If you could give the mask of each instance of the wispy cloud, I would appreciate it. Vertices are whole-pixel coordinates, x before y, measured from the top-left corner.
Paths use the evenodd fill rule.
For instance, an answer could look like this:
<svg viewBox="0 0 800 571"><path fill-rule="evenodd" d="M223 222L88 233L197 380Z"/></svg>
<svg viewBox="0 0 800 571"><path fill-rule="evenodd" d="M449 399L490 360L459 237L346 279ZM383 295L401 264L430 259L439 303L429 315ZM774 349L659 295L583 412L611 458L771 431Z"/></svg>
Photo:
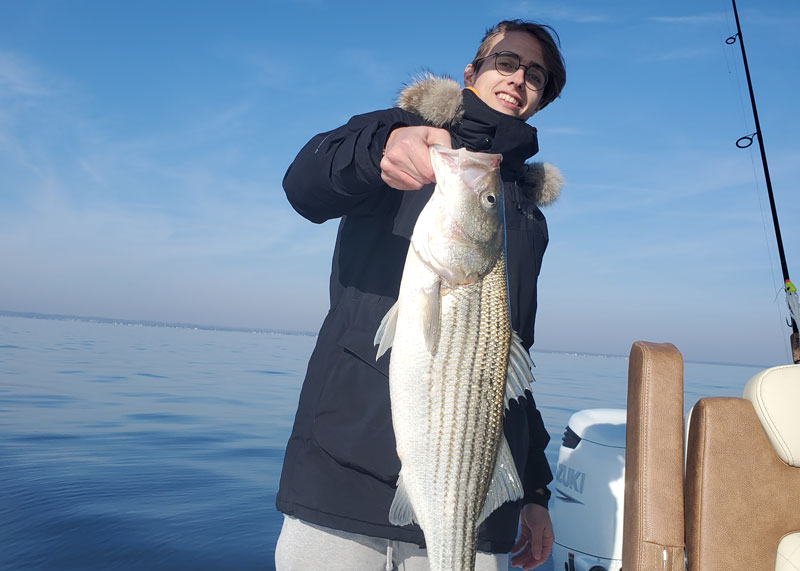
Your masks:
<svg viewBox="0 0 800 571"><path fill-rule="evenodd" d="M312 268L317 275L305 280L324 287L335 227L315 227L290 212L288 205L275 205L268 197L280 193L279 189L265 190L248 198L229 199L225 194L198 196L187 214L176 216L159 204L124 205L115 201L97 201L87 205L73 199L62 180L40 185L22 206L0 214L0 266L13 269L0 286L0 297L15 307L26 308L25 301L34 291L43 300L59 297L64 306L81 308L96 302L94 313L118 315L134 308L137 315L171 315L174 319L201 320L200 298L213 299L223 323L266 326L270 324L269 310L275 303L273 297L279 295L287 305L298 294L276 277L282 275L306 276ZM247 307L258 319L248 318ZM323 290L315 294L324 301ZM180 307L183 315L173 313ZM232 315L223 318L226 309Z"/></svg>
<svg viewBox="0 0 800 571"><path fill-rule="evenodd" d="M640 63L651 62L663 62L689 60L695 60L712 57L719 52L709 47L685 47L658 53L654 53L641 56L635 60Z"/></svg>
<svg viewBox="0 0 800 571"><path fill-rule="evenodd" d="M654 16L649 18L649 20L661 23L670 24L714 24L726 21L727 14L720 12L712 13L689 15L679 16Z"/></svg>
<svg viewBox="0 0 800 571"><path fill-rule="evenodd" d="M40 73L35 67L18 56L4 51L0 51L0 97L17 95L28 96L45 96L51 94L51 89Z"/></svg>
<svg viewBox="0 0 800 571"><path fill-rule="evenodd" d="M221 57L244 67L248 71L247 76L257 87L283 87L292 77L292 70L298 69L296 62L292 62L293 54L276 55L243 47L235 44L229 44L224 46L217 47L217 52Z"/></svg>
<svg viewBox="0 0 800 571"><path fill-rule="evenodd" d="M573 136L586 135L586 130L574 127L543 127L538 130L543 133L555 135L566 135Z"/></svg>
<svg viewBox="0 0 800 571"><path fill-rule="evenodd" d="M374 51L363 49L356 49L350 48L335 54L335 58L341 63L344 69L357 69L362 77L368 81L376 88L383 89L396 86L398 80L396 72L391 66L387 66L386 60Z"/></svg>
<svg viewBox="0 0 800 571"><path fill-rule="evenodd" d="M0 298L18 309L43 308L50 302L93 314L130 315L171 316L178 320L203 321L202 299L217 299L220 292L238 292L215 303L219 323L272 325L271 307L296 305L303 292L322 301L308 306L305 328L324 311L324 288L335 226L315 227L291 211L279 185L287 160L277 151L268 156L241 143L252 136L253 100L231 97L202 113L178 118L149 130L110 129L102 114L83 105L81 88L71 89L69 79L49 83L47 71L10 53L1 53L0 68L0 106L0 240L0 265L14 275L0 285ZM274 276L280 271L302 277L320 291L278 283ZM184 316L169 312L183 306Z"/></svg>
<svg viewBox="0 0 800 571"><path fill-rule="evenodd" d="M613 18L606 13L599 12L593 8L586 9L571 7L567 7L562 5L554 6L547 6L540 3L524 0L503 8L505 13L529 14L536 14L536 19L543 22L569 22L585 24L612 22Z"/></svg>
<svg viewBox="0 0 800 571"><path fill-rule="evenodd" d="M797 11L797 3L792 6L796 9L794 13L785 10L781 10L780 14L770 13L766 13L759 8L749 9L743 12L740 9L740 17L747 20L748 24L756 24L766 26L780 26L784 29L793 28L800 24L800 15ZM732 13L730 18L733 19Z"/></svg>
<svg viewBox="0 0 800 571"><path fill-rule="evenodd" d="M594 23L604 23L611 22L612 18L608 15L589 10L585 11L563 7L553 8L545 8L537 8L537 13L541 15L541 19L562 22L566 22L585 23L589 24Z"/></svg>

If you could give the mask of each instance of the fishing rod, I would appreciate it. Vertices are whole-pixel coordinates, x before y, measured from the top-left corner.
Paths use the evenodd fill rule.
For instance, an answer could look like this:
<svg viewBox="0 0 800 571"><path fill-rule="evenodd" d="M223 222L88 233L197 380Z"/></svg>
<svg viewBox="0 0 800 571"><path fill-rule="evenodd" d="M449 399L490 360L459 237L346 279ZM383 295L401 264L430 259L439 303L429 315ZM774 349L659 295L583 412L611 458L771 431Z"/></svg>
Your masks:
<svg viewBox="0 0 800 571"><path fill-rule="evenodd" d="M800 335L797 320L800 319L797 289L790 280L778 218L763 139L756 104L738 13L735 0L731 0L736 21L737 33L725 40L726 44L734 44L738 38L745 70L756 130L753 134L742 137L736 141L736 146L740 148L747 148L752 144L754 134L758 140L776 238L781 265L787 302L790 311L789 324L792 330L790 337L790 342L792 350L792 358L794 363L800 363Z"/></svg>

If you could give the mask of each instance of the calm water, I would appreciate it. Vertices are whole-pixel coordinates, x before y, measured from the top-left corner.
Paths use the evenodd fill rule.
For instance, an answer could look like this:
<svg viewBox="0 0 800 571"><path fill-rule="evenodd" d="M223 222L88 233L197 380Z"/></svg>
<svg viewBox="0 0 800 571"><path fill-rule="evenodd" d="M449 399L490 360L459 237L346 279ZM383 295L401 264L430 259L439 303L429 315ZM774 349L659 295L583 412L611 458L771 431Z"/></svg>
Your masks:
<svg viewBox="0 0 800 571"><path fill-rule="evenodd" d="M99 569L273 569L274 544L283 518L273 508L284 448L289 433L302 379L315 340L310 336L193 330L0 316L0 569ZM540 352L535 355L536 397L552 439L547 454L554 467L564 427L572 413L583 408L625 407L627 359ZM687 409L699 396L736 395L758 368L687 363L685 368Z"/></svg>

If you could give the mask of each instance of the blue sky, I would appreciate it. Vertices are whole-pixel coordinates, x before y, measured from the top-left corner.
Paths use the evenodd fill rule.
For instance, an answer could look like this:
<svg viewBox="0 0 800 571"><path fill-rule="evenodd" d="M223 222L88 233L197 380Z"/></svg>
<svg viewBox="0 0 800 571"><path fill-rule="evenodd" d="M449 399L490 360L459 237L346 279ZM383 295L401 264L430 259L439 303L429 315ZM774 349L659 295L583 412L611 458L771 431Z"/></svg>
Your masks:
<svg viewBox="0 0 800 571"><path fill-rule="evenodd" d="M0 1L0 309L198 323L242 327L316 330L327 309L327 282L336 222L314 225L295 214L285 200L280 180L297 151L313 134L338 126L355 114L390 106L402 85L424 70L460 79L486 27L503 18L528 18L553 25L560 34L569 77L562 97L529 121L540 130L540 159L558 165L567 180L560 200L546 210L551 238L540 281L536 348L626 355L633 340L671 341L690 359L765 364L789 362L782 282L757 145L742 151L733 143L754 129L738 45L725 45L736 28L729 1L409 2L400 10L381 3L306 1L240 2ZM792 279L800 283L800 192L800 121L796 105L800 84L800 6L796 2L740 0L739 8Z"/></svg>

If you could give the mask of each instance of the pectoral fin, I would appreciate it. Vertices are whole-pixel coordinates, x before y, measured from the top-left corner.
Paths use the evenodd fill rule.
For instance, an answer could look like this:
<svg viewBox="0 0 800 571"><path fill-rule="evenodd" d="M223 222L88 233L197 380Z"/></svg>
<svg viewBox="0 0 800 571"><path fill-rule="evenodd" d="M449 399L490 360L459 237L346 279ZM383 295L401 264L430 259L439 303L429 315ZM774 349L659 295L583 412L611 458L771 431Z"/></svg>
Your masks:
<svg viewBox="0 0 800 571"><path fill-rule="evenodd" d="M438 342L441 316L441 280L437 279L431 285L420 290L418 295L420 296L419 304L421 315L422 330L428 351L434 353Z"/></svg>
<svg viewBox="0 0 800 571"><path fill-rule="evenodd" d="M379 345L376 357L376 360L382 356L393 344L396 328L399 302L396 302L390 309L383 318L376 333L374 340L374 345Z"/></svg>
<svg viewBox="0 0 800 571"><path fill-rule="evenodd" d="M389 521L394 525L402 526L414 523L418 523L409 498L404 485L403 473L401 468L397 483L397 490L389 511Z"/></svg>
<svg viewBox="0 0 800 571"><path fill-rule="evenodd" d="M511 335L506 383L505 404L507 409L510 401L525 396L525 390L531 390L531 383L535 381L531 369L533 363L529 355L522 344L518 335L512 331Z"/></svg>
<svg viewBox="0 0 800 571"><path fill-rule="evenodd" d="M495 468L483 509L477 521L478 526L495 510L508 501L515 501L522 498L524 494L521 480L517 472L509 446L504 435L501 436Z"/></svg>

